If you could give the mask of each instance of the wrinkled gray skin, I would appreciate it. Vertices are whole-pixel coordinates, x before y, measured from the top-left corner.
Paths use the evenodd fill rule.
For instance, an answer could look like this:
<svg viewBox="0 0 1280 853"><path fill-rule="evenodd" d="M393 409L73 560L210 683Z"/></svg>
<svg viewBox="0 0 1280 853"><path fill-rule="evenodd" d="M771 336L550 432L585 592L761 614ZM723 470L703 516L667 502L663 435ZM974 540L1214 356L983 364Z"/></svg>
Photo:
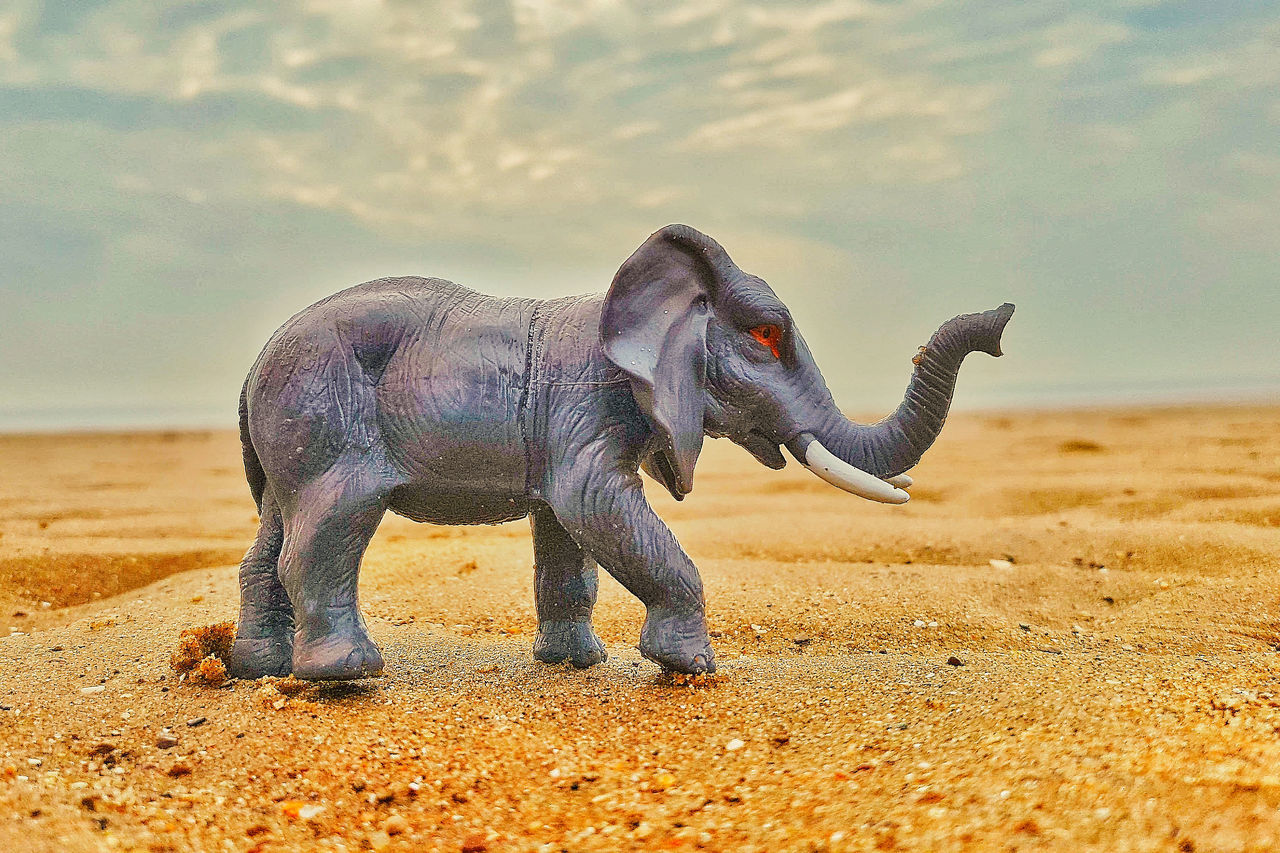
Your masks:
<svg viewBox="0 0 1280 853"><path fill-rule="evenodd" d="M312 680L352 679L378 674L384 663L359 611L356 586L361 557L386 510L437 524L497 523L530 516L535 550L536 659L585 667L606 660L605 647L590 627L600 564L648 608L639 650L671 671L693 673L716 670L705 621L702 583L695 566L645 500L637 470L641 465L680 500L690 491L703 435L731 438L770 468L782 468L784 444L803 459L804 444L816 438L851 464L882 478L912 467L943 426L961 359L972 349L999 355L999 337L1013 306L953 319L937 333L919 360L903 404L894 415L870 427L853 424L840 413L787 310L765 282L738 269L715 241L686 226L670 226L656 233L621 266L607 295L538 300L487 297L443 280L408 277L377 280L345 290L300 312L273 335L247 377L240 403L245 470L262 519L259 534L240 567L242 602L231 670L240 677L289 674ZM780 358L748 332L766 323L781 328Z"/></svg>

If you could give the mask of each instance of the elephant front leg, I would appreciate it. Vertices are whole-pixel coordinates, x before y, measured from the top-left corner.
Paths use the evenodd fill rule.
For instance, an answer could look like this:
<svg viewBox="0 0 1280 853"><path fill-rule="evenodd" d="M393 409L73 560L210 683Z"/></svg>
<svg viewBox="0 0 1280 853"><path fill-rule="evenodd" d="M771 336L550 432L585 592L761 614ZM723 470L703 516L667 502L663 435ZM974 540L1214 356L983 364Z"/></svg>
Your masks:
<svg viewBox="0 0 1280 853"><path fill-rule="evenodd" d="M702 582L695 566L683 551L674 536L646 502L638 475L625 470L592 475L585 481L559 490L553 506L559 519L579 544L646 606L647 613L638 648L645 657L672 671L692 674L717 670L706 624Z"/></svg>
<svg viewBox="0 0 1280 853"><path fill-rule="evenodd" d="M541 662L557 664L568 660L577 668L589 667L607 660L605 646L592 629L591 616L598 593L598 578L595 564L565 530L549 507L539 507L530 515L535 555L535 602L539 622L534 645L534 657Z"/></svg>

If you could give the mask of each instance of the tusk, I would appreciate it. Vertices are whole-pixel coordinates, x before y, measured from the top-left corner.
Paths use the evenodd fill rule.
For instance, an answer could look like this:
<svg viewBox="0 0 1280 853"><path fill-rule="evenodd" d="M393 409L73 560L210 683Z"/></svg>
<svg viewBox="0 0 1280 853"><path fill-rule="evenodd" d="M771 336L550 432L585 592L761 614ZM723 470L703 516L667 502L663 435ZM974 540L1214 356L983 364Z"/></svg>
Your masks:
<svg viewBox="0 0 1280 853"><path fill-rule="evenodd" d="M846 463L828 450L815 437L805 449L803 462L808 469L825 481L841 489L864 498L882 503L901 504L909 500L908 493L898 488L894 484ZM899 475L898 479L906 475Z"/></svg>
<svg viewBox="0 0 1280 853"><path fill-rule="evenodd" d="M914 482L913 478L904 473L891 477L883 478L885 482L891 485L905 490L910 488Z"/></svg>

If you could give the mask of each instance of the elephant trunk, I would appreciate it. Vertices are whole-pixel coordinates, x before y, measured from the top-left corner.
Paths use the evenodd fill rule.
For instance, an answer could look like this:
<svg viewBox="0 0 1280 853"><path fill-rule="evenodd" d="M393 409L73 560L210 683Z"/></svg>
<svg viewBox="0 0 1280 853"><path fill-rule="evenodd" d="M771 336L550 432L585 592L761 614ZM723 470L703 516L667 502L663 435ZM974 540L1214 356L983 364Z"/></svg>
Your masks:
<svg viewBox="0 0 1280 853"><path fill-rule="evenodd" d="M871 426L851 422L837 411L816 433L802 432L786 444L795 457L828 482L869 498L895 503L906 501L907 494L884 481L896 477L914 466L939 435L948 413L960 366L967 353L981 351L996 357L1001 355L1000 340L1003 331L1015 308L1009 303L984 313L961 315L943 324L914 358L915 368L902 402L893 414Z"/></svg>

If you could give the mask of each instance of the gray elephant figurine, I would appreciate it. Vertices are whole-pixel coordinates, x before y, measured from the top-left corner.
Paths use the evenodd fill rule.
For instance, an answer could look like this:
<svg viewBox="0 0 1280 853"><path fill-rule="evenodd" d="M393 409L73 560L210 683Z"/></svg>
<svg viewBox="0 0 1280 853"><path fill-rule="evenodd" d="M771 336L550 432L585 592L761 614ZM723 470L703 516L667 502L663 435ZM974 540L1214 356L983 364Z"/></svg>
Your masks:
<svg viewBox="0 0 1280 853"><path fill-rule="evenodd" d="M680 500L690 492L704 435L730 438L770 469L785 466L781 446L827 482L876 501L903 503L912 468L943 428L961 361L972 350L996 355L1013 305L952 319L920 350L904 401L893 415L871 426L852 423L838 409L787 308L764 281L739 269L716 241L685 225L670 225L651 236L619 269L607 294L544 300L487 297L441 279L385 278L346 289L300 312L274 333L249 373L240 398L240 427L247 478L261 517L259 533L240 566L241 606L231 669L239 677L292 674L300 679L341 680L378 675L384 663L358 608L357 585L361 557L387 509L414 520L443 524L499 523L530 516L534 542L537 660L586 667L606 660L606 649L591 627L600 564L648 608L638 648L649 659L677 673L715 672L701 580L693 563L645 499L638 470L642 468Z"/></svg>

